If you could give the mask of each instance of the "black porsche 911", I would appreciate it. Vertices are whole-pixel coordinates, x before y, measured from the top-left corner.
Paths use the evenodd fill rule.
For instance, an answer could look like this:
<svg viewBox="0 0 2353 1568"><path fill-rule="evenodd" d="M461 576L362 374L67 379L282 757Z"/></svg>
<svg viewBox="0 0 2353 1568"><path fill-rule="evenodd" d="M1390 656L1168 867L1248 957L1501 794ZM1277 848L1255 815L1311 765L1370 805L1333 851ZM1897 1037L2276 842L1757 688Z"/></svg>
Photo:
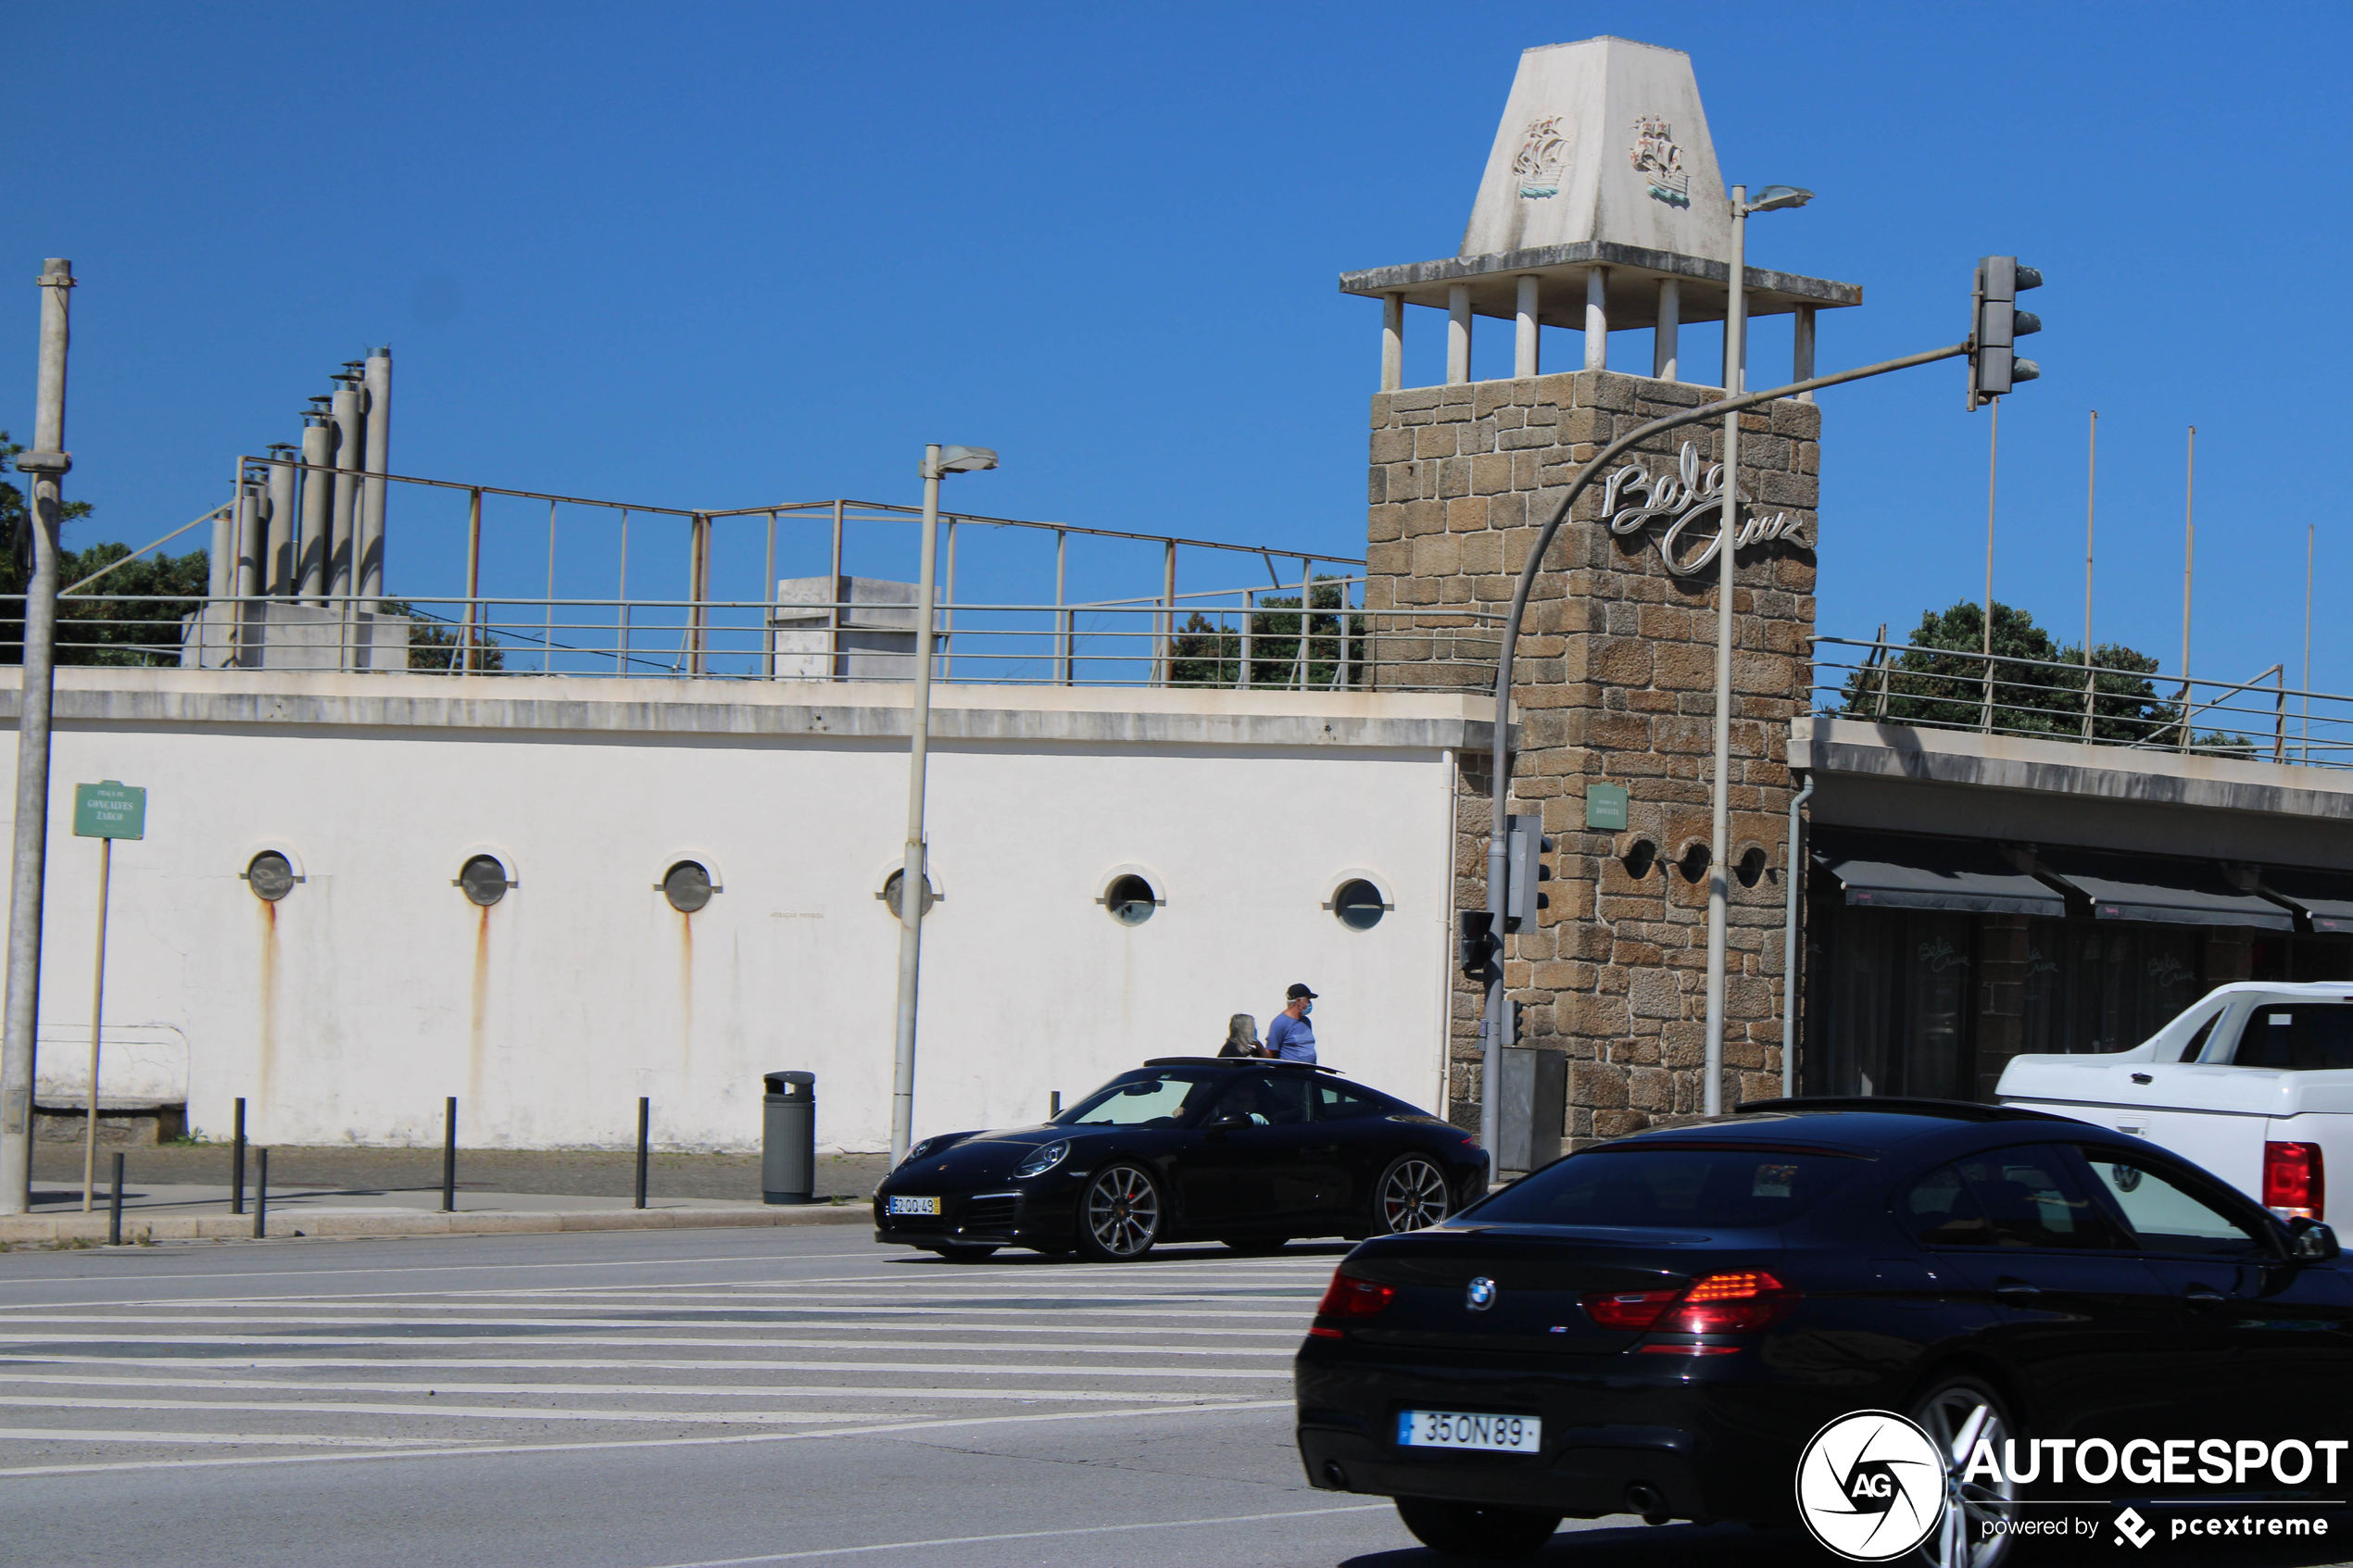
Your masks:
<svg viewBox="0 0 2353 1568"><path fill-rule="evenodd" d="M875 1240L922 1248L953 1260L979 1260L1008 1245L1109 1261L1139 1260L1163 1241L1214 1239L1239 1249L1273 1248L1295 1237L1387 1236L1439 1223L1486 1191L1489 1158L1474 1138L1440 1118L1320 1067L1257 1059L1161 1058L1120 1075L1043 1124L1017 1129L953 1133L922 1139L875 1190Z"/></svg>
<svg viewBox="0 0 2353 1568"><path fill-rule="evenodd" d="M1535 1552L1565 1516L1794 1522L1802 1456L1832 1421L1906 1418L1921 1436L1919 1474L1869 1477L1882 1513L1899 1490L1925 1535L1914 1558L1938 1568L1991 1568L2016 1538L2002 1521L2102 1488L2094 1455L2133 1501L2314 1501L2322 1467L2296 1475L2291 1456L2345 1450L2353 1420L2353 1283L2328 1227L2300 1217L2284 1223L2220 1179L2137 1138L2039 1111L1886 1099L1781 1102L1590 1147L1517 1182L1440 1226L1363 1244L1341 1262L1295 1362L1299 1448L1313 1486L1390 1497L1415 1535L1441 1551L1493 1558ZM2286 1454L2277 1474L2198 1476L2172 1461L2210 1450ZM2056 1470L2006 1474L1988 1455L2049 1455L2078 1449L2084 1473L2053 1492ZM2165 1488L2124 1485L2156 1480L2135 1454L2163 1454Z"/></svg>

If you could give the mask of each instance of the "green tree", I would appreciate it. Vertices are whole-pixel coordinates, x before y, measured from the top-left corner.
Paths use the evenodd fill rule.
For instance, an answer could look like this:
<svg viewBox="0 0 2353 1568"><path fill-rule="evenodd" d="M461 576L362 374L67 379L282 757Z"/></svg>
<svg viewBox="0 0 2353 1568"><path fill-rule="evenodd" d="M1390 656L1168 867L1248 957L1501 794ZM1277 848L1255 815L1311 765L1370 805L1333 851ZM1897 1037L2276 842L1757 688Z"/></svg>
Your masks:
<svg viewBox="0 0 2353 1568"><path fill-rule="evenodd" d="M61 601L57 636L57 662L79 665L178 665L181 638L180 618L196 609L208 579L208 552L200 549L177 557L157 555L117 569L91 591L110 596L107 600ZM25 494L16 483L0 479L0 665L22 662L22 599L31 571L31 523ZM128 546L107 541L80 551L60 550L58 587L65 589L131 553ZM92 515L87 502L67 501L61 511L68 523ZM26 449L0 430L0 465ZM160 600L140 601L134 596L164 596Z"/></svg>
<svg viewBox="0 0 2353 1568"><path fill-rule="evenodd" d="M382 614L410 618L409 669L449 672L456 658L461 629L459 623L421 611L403 600L380 600ZM503 646L486 633L477 638L472 665L477 671L496 672L504 671Z"/></svg>
<svg viewBox="0 0 2353 1568"><path fill-rule="evenodd" d="M1849 673L1842 693L1841 711L1848 715L1937 727L1978 728L1983 720L1986 683L1983 612L1977 603L1957 603L1944 611L1929 611L1908 639L1909 650ZM1995 601L1993 607L1994 674L1992 727L1996 733L2082 736L2085 704L2082 646L2059 644L2024 610ZM2095 740L2123 744L2179 742L2180 704L2160 699L2151 677L2158 671L2158 660L2120 644L2095 646L2092 655L2092 731ZM2244 736L2212 731L2196 735L2192 745L2200 750L2239 750L2251 744Z"/></svg>
<svg viewBox="0 0 2353 1568"><path fill-rule="evenodd" d="M1239 684L1241 648L1239 616L1227 626L1195 610L1171 640L1171 684L1234 687ZM1258 687L1284 688L1298 675L1302 621L1299 596L1263 596L1250 621L1252 684ZM1340 619L1344 584L1336 579L1319 578L1310 591L1305 684L1313 690L1333 685L1342 651ZM1348 628L1349 686L1366 684L1365 622L1360 616Z"/></svg>

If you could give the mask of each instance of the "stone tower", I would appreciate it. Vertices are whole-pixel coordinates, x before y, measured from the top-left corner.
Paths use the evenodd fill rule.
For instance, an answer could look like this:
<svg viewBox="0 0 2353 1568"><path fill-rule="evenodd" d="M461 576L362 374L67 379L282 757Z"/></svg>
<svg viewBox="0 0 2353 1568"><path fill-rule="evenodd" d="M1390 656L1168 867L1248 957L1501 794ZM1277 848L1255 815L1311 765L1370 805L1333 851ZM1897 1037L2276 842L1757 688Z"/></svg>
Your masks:
<svg viewBox="0 0 2353 1568"><path fill-rule="evenodd" d="M1344 275L1343 291L1384 299L1383 381L1372 408L1367 608L1417 613L1386 620L1378 659L1384 682L1491 684L1462 653L1503 612L1540 527L1602 445L1662 414L1715 401L1731 372L1699 385L1680 375L1680 323L1722 319L1729 294L1729 220L1686 56L1601 38L1525 54L1460 257ZM1549 909L1505 942L1505 985L1520 1006L1518 1043L1567 1053L1566 1131L1573 1140L1615 1135L1702 1104L1721 419L1656 436L1595 478L1544 559L1516 655L1511 798L1557 841ZM1789 725L1810 697L1820 415L1811 401L1784 398L1743 415L1739 481L1745 544L1736 554L1725 1104L1779 1094ZM1811 374L1814 310L1859 304L1859 287L1747 268L1749 314L1797 314L1795 380ZM1482 754L1458 772L1457 909L1483 909L1491 778ZM1473 1124L1481 1095L1478 985L1456 981L1449 1114ZM1405 306L1448 310L1449 381L1413 390L1400 385ZM1514 375L1470 380L1471 324L1480 314L1515 322ZM1538 361L1541 324L1581 328L1586 370L1546 376ZM1609 332L1651 329L1654 376L1607 370ZM1595 784L1626 790L1624 829L1587 828Z"/></svg>

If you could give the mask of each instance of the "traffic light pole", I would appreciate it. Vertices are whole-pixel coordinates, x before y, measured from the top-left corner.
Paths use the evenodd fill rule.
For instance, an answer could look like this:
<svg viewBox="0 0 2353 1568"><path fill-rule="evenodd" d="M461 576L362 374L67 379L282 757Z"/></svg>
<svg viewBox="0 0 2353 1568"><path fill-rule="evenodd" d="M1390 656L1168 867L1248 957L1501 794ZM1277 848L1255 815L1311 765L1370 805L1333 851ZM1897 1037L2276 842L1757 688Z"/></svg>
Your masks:
<svg viewBox="0 0 2353 1568"><path fill-rule="evenodd" d="M1499 644L1491 761L1491 825L1487 885L1492 961L1482 1023L1483 1043L1481 1141L1492 1154L1500 1139L1501 1029L1504 991L1502 963L1507 876L1510 696L1516 643L1542 558L1579 498L1610 463L1653 436L1783 398L1970 354L1971 344L1965 342L1755 393L1740 394L1652 420L1610 442L1580 468L1531 545L1516 581ZM1726 487L1736 485L1736 470L1727 468Z"/></svg>

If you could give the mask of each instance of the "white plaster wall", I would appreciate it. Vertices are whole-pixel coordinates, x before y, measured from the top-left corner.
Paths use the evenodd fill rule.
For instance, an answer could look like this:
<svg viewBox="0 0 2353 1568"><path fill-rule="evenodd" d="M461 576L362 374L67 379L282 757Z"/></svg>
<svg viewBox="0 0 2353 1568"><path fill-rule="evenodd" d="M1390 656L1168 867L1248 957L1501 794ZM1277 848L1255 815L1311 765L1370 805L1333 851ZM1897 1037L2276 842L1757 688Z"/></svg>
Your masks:
<svg viewBox="0 0 2353 1568"><path fill-rule="evenodd" d="M639 1094L651 1097L657 1144L706 1148L757 1145L762 1070L806 1068L818 1073L820 1145L866 1150L887 1144L898 926L875 897L904 837L905 743L877 738L78 721L56 735L43 1036L87 1030L97 845L69 836L72 784L108 777L148 787L147 837L116 850L107 1022L172 1027L186 1036L191 1130L225 1135L234 1096L247 1097L250 1135L261 1142L438 1142L444 1095L460 1097L460 1142L472 1146L626 1145ZM944 897L926 922L916 1134L1036 1121L1054 1088L1071 1097L1149 1055L1214 1052L1234 1010L1269 1023L1292 979L1315 985L1324 1060L1426 1106L1439 1079L1447 943L1451 754L1428 747L950 741L931 753L931 864ZM1369 933L1349 931L1322 908L1345 872L1370 872L1397 908ZM1142 927L1121 927L1094 900L1120 868L1142 868L1167 903ZM724 887L700 914L677 914L654 885L682 858L701 859ZM485 911L450 884L466 857L497 853L521 884ZM308 879L275 907L255 898L237 874L259 850L275 847Z"/></svg>

